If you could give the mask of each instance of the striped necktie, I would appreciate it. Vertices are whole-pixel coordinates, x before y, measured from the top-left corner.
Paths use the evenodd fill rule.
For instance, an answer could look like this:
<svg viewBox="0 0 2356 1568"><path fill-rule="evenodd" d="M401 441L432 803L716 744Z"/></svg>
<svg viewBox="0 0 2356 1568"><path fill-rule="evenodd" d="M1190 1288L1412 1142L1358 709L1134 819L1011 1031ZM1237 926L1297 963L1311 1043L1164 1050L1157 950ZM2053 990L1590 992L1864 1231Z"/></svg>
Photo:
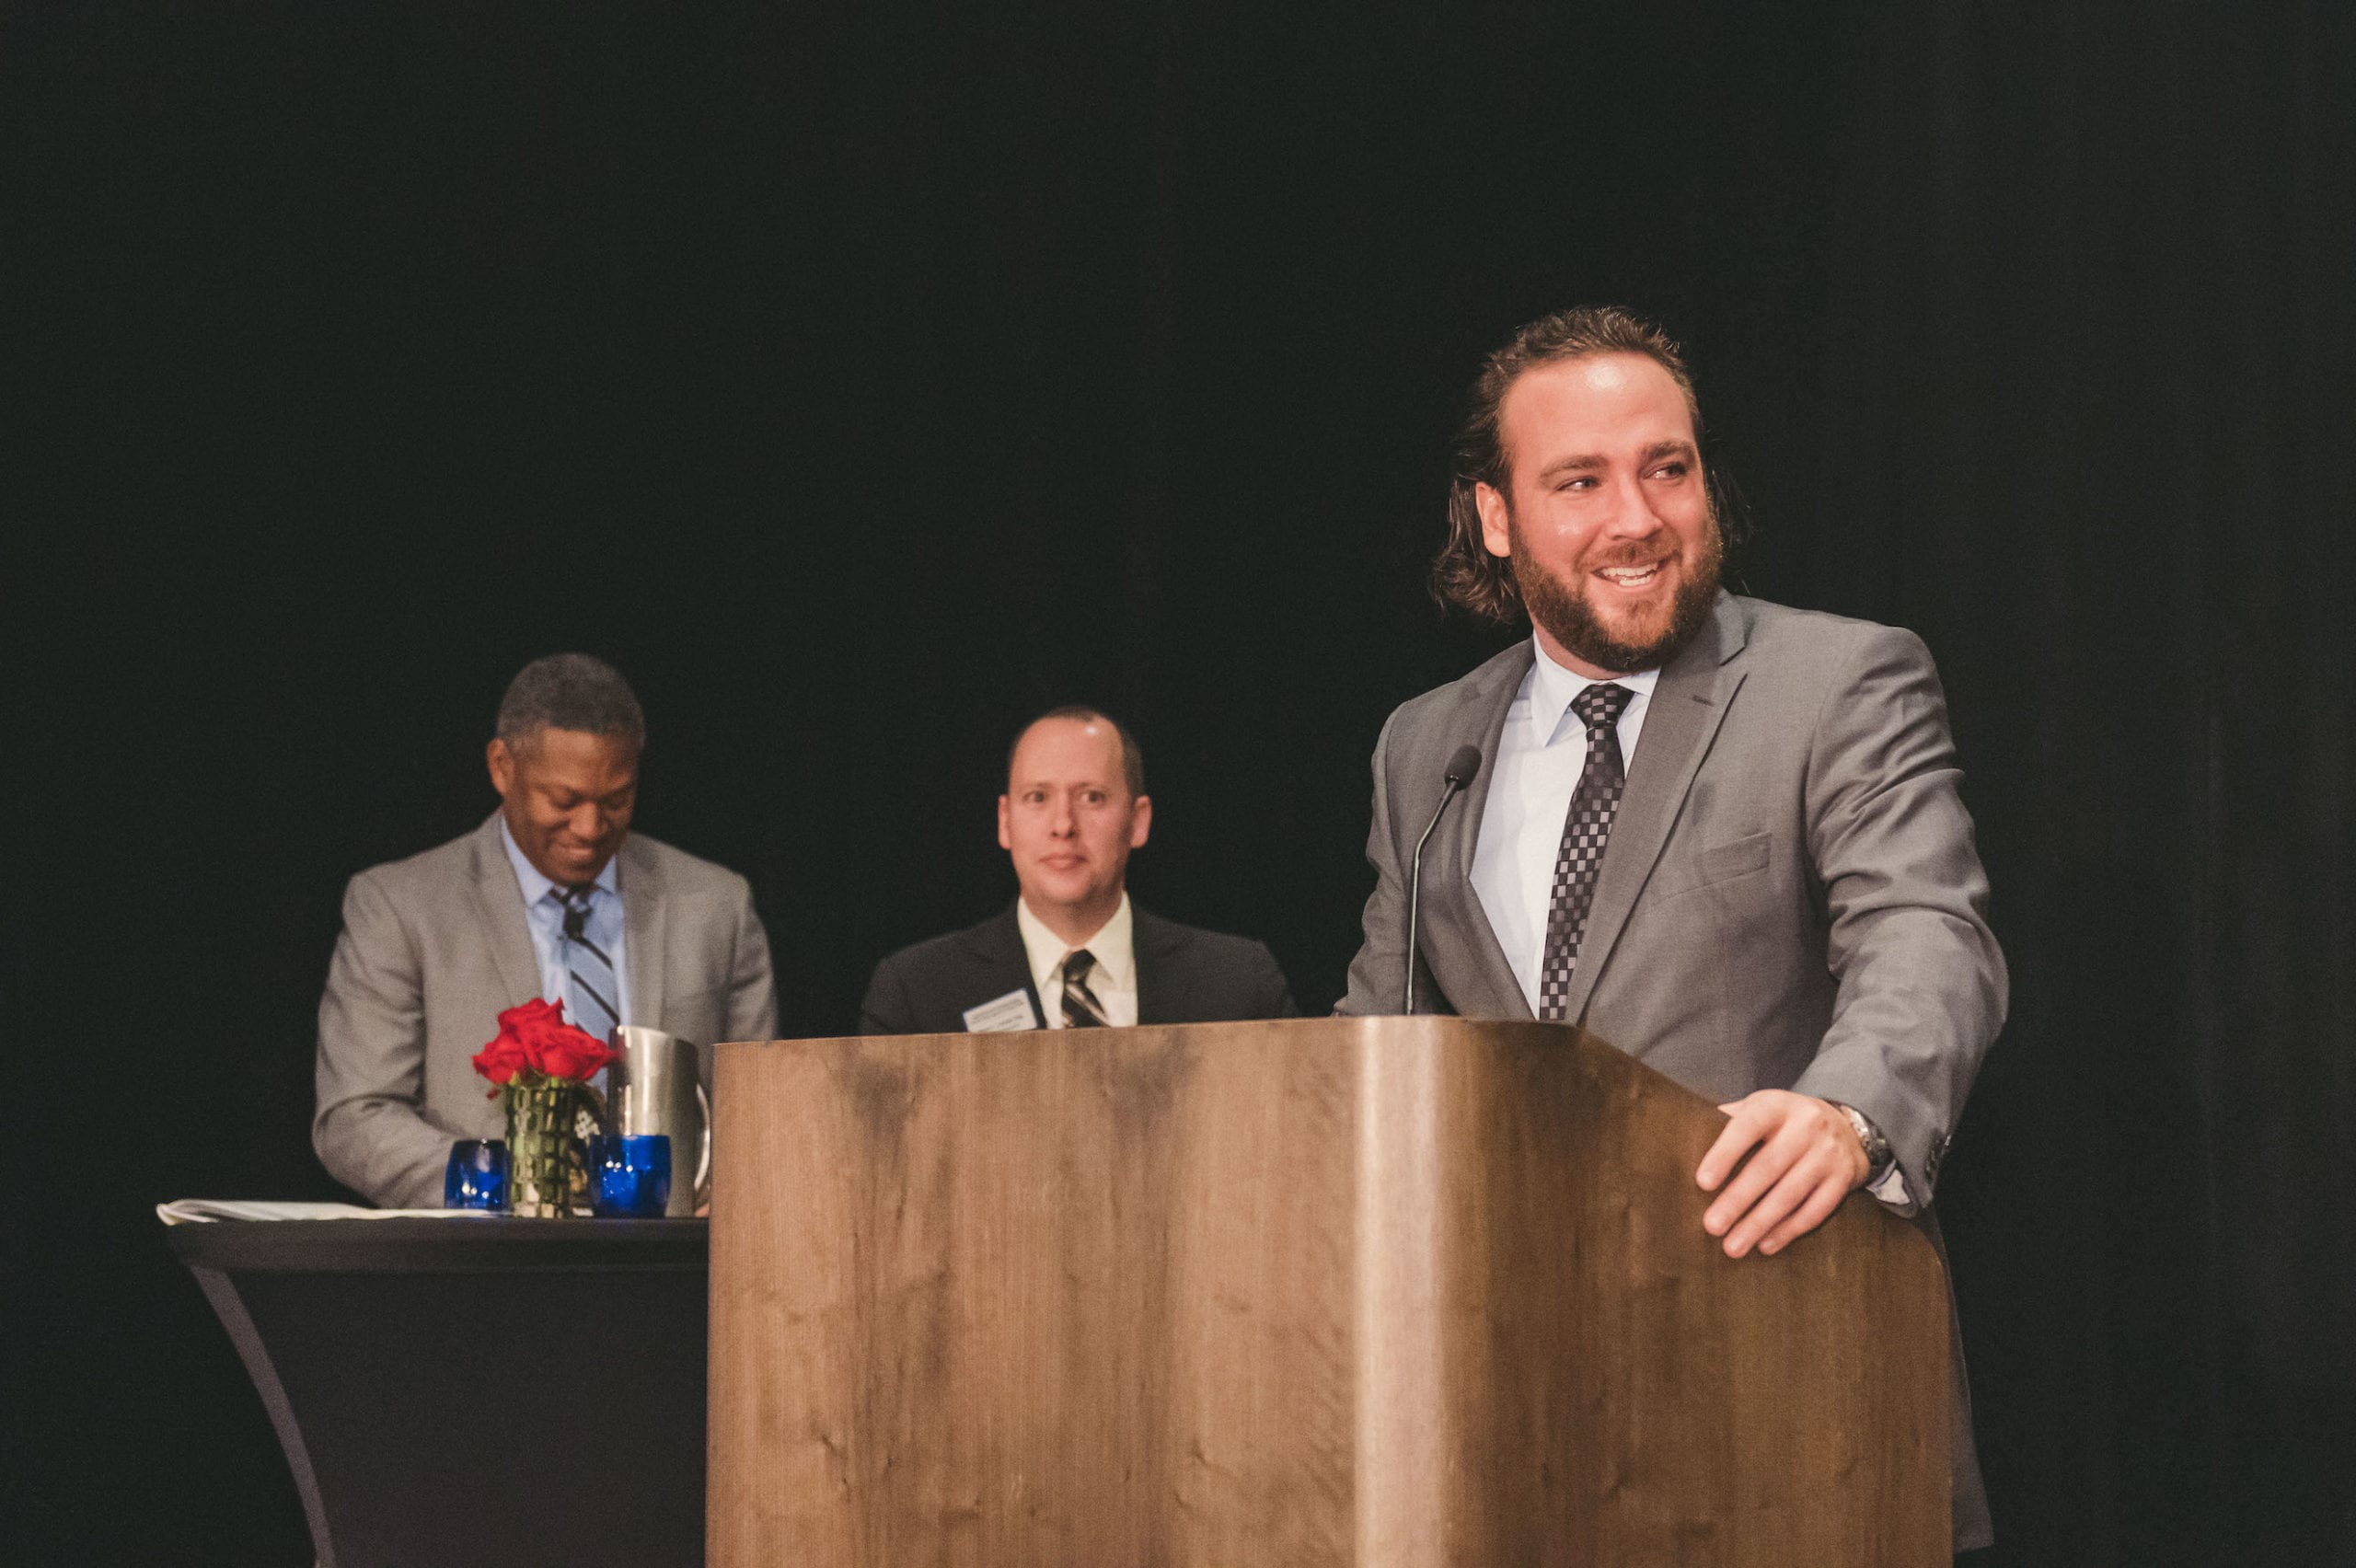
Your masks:
<svg viewBox="0 0 2356 1568"><path fill-rule="evenodd" d="M1093 956L1085 949L1069 953L1062 965L1063 986L1061 1007L1065 1027L1070 1028L1107 1026L1108 1019L1098 1000L1086 986L1086 976L1094 963Z"/></svg>
<svg viewBox="0 0 2356 1568"><path fill-rule="evenodd" d="M562 936L559 945L560 960L564 971L564 1004L567 1020L600 1042L608 1040L619 1020L616 978L611 959L589 936L587 927L593 905L594 888L551 889L563 906Z"/></svg>

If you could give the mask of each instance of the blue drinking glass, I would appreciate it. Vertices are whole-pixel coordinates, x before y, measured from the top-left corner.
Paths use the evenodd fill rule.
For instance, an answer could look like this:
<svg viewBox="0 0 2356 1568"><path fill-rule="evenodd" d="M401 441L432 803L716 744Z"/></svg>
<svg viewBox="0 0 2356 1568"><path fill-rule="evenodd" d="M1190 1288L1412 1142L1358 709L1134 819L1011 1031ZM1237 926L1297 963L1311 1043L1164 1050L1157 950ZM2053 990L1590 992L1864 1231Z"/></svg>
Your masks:
<svg viewBox="0 0 2356 1568"><path fill-rule="evenodd" d="M671 1139L665 1135L597 1136L589 1139L594 1213L600 1217L654 1218L664 1215L671 1186Z"/></svg>
<svg viewBox="0 0 2356 1568"><path fill-rule="evenodd" d="M508 1207L508 1151L503 1140L465 1139L454 1143L445 1173L445 1206L448 1208L502 1211Z"/></svg>

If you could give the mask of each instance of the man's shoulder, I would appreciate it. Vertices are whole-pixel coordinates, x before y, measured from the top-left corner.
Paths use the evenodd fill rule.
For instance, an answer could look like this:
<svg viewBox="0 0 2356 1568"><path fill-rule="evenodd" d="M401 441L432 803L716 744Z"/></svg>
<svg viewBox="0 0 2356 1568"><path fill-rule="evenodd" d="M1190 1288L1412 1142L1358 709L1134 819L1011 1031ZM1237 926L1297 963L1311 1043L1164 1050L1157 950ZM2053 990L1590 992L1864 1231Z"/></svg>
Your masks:
<svg viewBox="0 0 2356 1568"><path fill-rule="evenodd" d="M1533 659L1532 644L1526 635L1462 675L1402 702L1393 711L1385 728L1389 733L1410 736L1427 727L1446 723L1463 704L1494 698L1500 683L1519 683L1528 671Z"/></svg>
<svg viewBox="0 0 2356 1568"><path fill-rule="evenodd" d="M904 946L887 955L878 965L879 971L932 971L953 963L972 963L984 961L1004 947L1011 932L1015 951L1021 951L1021 940L1011 906L976 924Z"/></svg>
<svg viewBox="0 0 2356 1568"><path fill-rule="evenodd" d="M742 875L719 863L693 854L649 836L632 832L625 841L622 852L626 865L633 860L658 872L667 891L676 894L711 892L733 896L749 892L749 882Z"/></svg>
<svg viewBox="0 0 2356 1568"><path fill-rule="evenodd" d="M489 828L492 846L496 846L495 828L488 822L447 842L407 857L369 867L352 877L353 886L367 885L396 900L432 895L475 876L479 854Z"/></svg>
<svg viewBox="0 0 2356 1568"><path fill-rule="evenodd" d="M1149 947L1190 961L1237 965L1265 963L1273 967L1275 958L1264 941L1249 937L1196 927L1162 917L1135 905L1133 943L1140 951Z"/></svg>
<svg viewBox="0 0 2356 1568"><path fill-rule="evenodd" d="M1761 599L1729 595L1728 601L1745 619L1745 653L1761 663L1828 676L1855 665L1872 651L1885 651L1928 660L1928 651L1921 638L1911 630L1866 619L1790 606Z"/></svg>
<svg viewBox="0 0 2356 1568"><path fill-rule="evenodd" d="M1288 979L1271 951L1260 940L1167 921L1138 908L1134 934L1141 1021L1171 1023L1291 1016L1296 1010Z"/></svg>
<svg viewBox="0 0 2356 1568"><path fill-rule="evenodd" d="M902 947L875 965L861 1009L860 1026L864 1032L898 1034L954 1032L965 1027L962 1015L966 1009L1029 986L1029 968L1011 904L1005 910L978 924Z"/></svg>

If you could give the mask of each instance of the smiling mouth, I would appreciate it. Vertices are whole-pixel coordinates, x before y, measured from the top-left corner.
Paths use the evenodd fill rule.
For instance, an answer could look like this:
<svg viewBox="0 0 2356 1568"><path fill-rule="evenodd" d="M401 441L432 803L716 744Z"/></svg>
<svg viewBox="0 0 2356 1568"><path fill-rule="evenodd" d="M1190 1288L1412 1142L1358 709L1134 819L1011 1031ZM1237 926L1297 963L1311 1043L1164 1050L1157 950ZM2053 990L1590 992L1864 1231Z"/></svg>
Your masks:
<svg viewBox="0 0 2356 1568"><path fill-rule="evenodd" d="M1661 576L1666 561L1656 561L1643 566L1618 566L1600 569L1594 574L1622 590L1635 591L1649 587Z"/></svg>

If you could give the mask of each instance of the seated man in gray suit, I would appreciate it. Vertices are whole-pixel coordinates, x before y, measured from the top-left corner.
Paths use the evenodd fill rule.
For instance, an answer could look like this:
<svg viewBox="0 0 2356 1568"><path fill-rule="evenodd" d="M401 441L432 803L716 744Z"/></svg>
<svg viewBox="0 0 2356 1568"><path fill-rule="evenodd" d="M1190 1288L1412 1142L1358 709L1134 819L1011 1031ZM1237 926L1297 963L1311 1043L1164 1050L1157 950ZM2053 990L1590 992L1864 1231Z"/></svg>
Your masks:
<svg viewBox="0 0 2356 1568"><path fill-rule="evenodd" d="M629 830L645 727L637 699L618 672L587 655L560 654L527 664L507 689L488 749L489 770L502 804L477 830L441 847L352 878L319 1014L313 1145L337 1180L382 1206L439 1207L445 1160L454 1138L502 1136L502 1113L469 1060L497 1032L497 1013L537 997L563 1002L566 1019L603 1040L618 1023L647 1024L699 1043L770 1037L776 1019L768 940L743 877Z"/></svg>
<svg viewBox="0 0 2356 1568"><path fill-rule="evenodd" d="M999 839L1012 859L1021 894L1013 907L976 927L913 946L884 960L875 970L862 1008L861 1029L866 1033L898 1034L1172 1023L1288 1017L1296 1012L1287 981L1263 943L1166 921L1133 905L1124 886L1129 854L1148 841L1152 801L1144 792L1142 754L1125 728L1091 708L1057 708L1023 729L1009 755L1007 792L999 799Z"/></svg>
<svg viewBox="0 0 2356 1568"><path fill-rule="evenodd" d="M1449 537L1434 573L1443 598L1500 622L1529 613L1534 636L1394 712L1377 744L1369 859L1378 875L1342 1012L1378 1014L1399 1007L1411 952L1404 878L1415 841L1443 805L1460 748L1478 750L1482 773L1433 836L1422 863L1419 995L1461 1015L1570 1020L1718 1102L1730 1120L1695 1174L1714 1200L1703 1222L1729 1256L1776 1251L1819 1225L1858 1187L1903 1213L1926 1205L1975 1071L2003 1020L2007 991L1937 676L1924 645L1911 633L1723 594L1721 512L1701 451L1692 385L1676 349L1657 328L1611 309L1566 311L1526 327L1485 365L1460 449ZM1958 1357L1955 1518L1959 1549L1991 1539Z"/></svg>

